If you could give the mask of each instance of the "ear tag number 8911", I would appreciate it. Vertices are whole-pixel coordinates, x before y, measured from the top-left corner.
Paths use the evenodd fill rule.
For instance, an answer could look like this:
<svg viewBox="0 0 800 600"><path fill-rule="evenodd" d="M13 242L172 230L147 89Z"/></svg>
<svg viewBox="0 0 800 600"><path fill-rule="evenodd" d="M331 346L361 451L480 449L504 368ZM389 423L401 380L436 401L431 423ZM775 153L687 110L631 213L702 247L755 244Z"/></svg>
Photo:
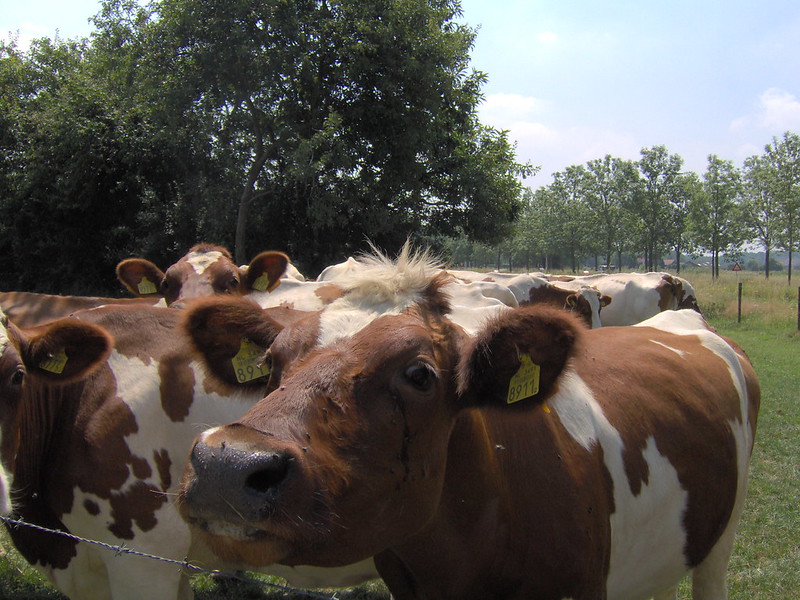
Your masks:
<svg viewBox="0 0 800 600"><path fill-rule="evenodd" d="M527 354L520 354L520 366L515 375L511 378L506 401L509 405L533 396L538 393L539 389L540 373L540 366L532 362L531 357Z"/></svg>
<svg viewBox="0 0 800 600"><path fill-rule="evenodd" d="M246 338L242 338L240 348L238 352L231 361L233 365L238 383L245 383L258 378L269 376L270 372L268 365L264 361L264 349Z"/></svg>

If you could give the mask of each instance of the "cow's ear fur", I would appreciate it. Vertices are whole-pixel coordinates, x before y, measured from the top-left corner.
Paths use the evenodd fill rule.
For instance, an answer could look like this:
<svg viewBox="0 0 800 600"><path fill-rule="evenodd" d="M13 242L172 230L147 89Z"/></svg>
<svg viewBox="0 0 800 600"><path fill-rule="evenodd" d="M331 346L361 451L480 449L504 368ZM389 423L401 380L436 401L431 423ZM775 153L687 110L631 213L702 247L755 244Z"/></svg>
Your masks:
<svg viewBox="0 0 800 600"><path fill-rule="evenodd" d="M111 336L102 327L72 319L62 319L51 324L41 333L30 337L22 349L21 356L28 373L53 383L67 383L81 379L93 373L109 356L113 343Z"/></svg>
<svg viewBox="0 0 800 600"><path fill-rule="evenodd" d="M224 383L241 389L242 386L264 386L263 377L242 383L237 379L233 359L241 351L243 339L262 349L265 355L275 338L283 327L254 302L248 299L233 297L210 297L197 300L186 310L182 320L181 326L188 336L194 348L212 375Z"/></svg>
<svg viewBox="0 0 800 600"><path fill-rule="evenodd" d="M506 405L511 381L521 367L521 356L527 354L533 363L539 367L538 393L515 404L519 406L542 402L555 392L557 381L569 359L575 351L576 343L586 326L578 318L563 310L539 305L532 305L505 311L485 325L482 330L465 345L460 356L457 377L458 394L471 406Z"/></svg>
<svg viewBox="0 0 800 600"><path fill-rule="evenodd" d="M161 284L166 275L153 263L147 260L138 258L130 258L122 261L117 265L116 270L117 276L120 282L134 295L140 297L148 297L163 296L161 289Z"/></svg>
<svg viewBox="0 0 800 600"><path fill-rule="evenodd" d="M284 275L290 261L288 256L282 252L272 251L267 251L259 254L251 261L247 268L243 278L243 285L245 293L253 291L272 291L280 282L280 277Z"/></svg>

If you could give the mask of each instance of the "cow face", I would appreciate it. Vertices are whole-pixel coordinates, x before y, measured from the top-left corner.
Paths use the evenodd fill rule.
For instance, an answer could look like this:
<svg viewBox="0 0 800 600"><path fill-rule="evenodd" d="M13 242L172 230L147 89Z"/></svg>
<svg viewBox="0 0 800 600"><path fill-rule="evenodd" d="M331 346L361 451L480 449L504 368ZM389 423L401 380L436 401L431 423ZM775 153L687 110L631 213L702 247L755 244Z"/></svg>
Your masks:
<svg viewBox="0 0 800 600"><path fill-rule="evenodd" d="M129 291L139 297L162 296L168 306L179 308L188 300L207 296L231 294L245 294L255 290L270 290L277 286L289 263L288 257L284 253L270 251L259 254L248 266L240 268L233 263L232 257L227 249L206 244L201 244L194 247L176 263L163 272L152 262L138 258L128 258L117 265L117 276Z"/></svg>
<svg viewBox="0 0 800 600"><path fill-rule="evenodd" d="M276 382L277 388L234 424L207 431L198 438L186 468L180 500L183 517L204 534L213 550L223 557L256 565L275 563L332 566L361 560L402 542L421 529L438 511L448 456L448 438L460 409L491 405L514 411L540 402L552 394L581 326L565 312L544 307L525 307L504 312L471 338L445 318L446 310L432 310L419 305L395 315L382 315L352 335L295 357ZM282 332L271 350L279 353L281 346L298 347L282 337L303 337L310 323L302 322Z"/></svg>
<svg viewBox="0 0 800 600"><path fill-rule="evenodd" d="M65 383L83 378L95 370L109 356L111 341L107 333L99 327L77 321L64 319L39 328L31 335L26 335L9 322L0 310L0 514L7 515L11 509L9 493L9 476L19 445L20 425L24 400L24 388L26 379L31 378L54 383Z"/></svg>

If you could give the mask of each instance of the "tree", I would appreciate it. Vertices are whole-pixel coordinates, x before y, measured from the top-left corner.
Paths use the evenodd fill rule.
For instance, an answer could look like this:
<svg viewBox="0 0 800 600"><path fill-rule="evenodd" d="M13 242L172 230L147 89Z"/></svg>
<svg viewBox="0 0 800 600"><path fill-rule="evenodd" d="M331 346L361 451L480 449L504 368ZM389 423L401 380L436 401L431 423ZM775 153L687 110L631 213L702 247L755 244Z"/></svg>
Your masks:
<svg viewBox="0 0 800 600"><path fill-rule="evenodd" d="M789 252L788 275L788 282L791 284L793 251L798 250L798 229L800 225L800 135L790 132L786 132L781 140L774 138L771 144L766 144L764 157L775 175L773 191L781 217L781 225L778 237L779 247Z"/></svg>
<svg viewBox="0 0 800 600"><path fill-rule="evenodd" d="M551 252L559 248L567 254L572 272L576 272L578 267L577 258L590 247L589 239L593 221L590 210L584 199L583 187L587 176L587 170L581 166L570 166L566 171L553 174L553 183L539 191L536 196L538 214L543 218L537 225L548 239Z"/></svg>
<svg viewBox="0 0 800 600"><path fill-rule="evenodd" d="M670 232L676 259L676 272L680 275L681 267L681 254L692 249L691 237L687 235L687 229L689 225L689 217L691 204L694 198L702 192L702 185L696 173L692 172L680 173L675 194L672 199L671 203L673 207L673 220Z"/></svg>
<svg viewBox="0 0 800 600"><path fill-rule="evenodd" d="M746 222L751 229L753 236L759 241L765 252L765 259L764 264L765 276L768 280L772 263L770 253L776 246L778 233L780 229L781 214L775 194L777 178L776 172L764 156L755 155L746 159L744 163L744 185L743 189L744 197L743 206Z"/></svg>
<svg viewBox="0 0 800 600"><path fill-rule="evenodd" d="M618 269L621 269L621 254L625 246L625 218L623 206L630 204L638 176L634 163L607 155L603 158L587 162L587 175L584 181L585 185L584 191L586 203L595 221L594 232L605 255L605 264L610 266L612 262L612 252L616 252Z"/></svg>
<svg viewBox="0 0 800 600"><path fill-rule="evenodd" d="M671 230L675 222L674 214L675 208L672 202L681 197L680 182L680 174L683 160L678 154L669 154L664 145L641 149L641 158L637 163L642 176L640 189L632 196L626 208L634 215L641 234L640 244L644 251L645 267L648 271L654 271L656 258L662 255L669 245L670 240L674 237Z"/></svg>
<svg viewBox="0 0 800 600"><path fill-rule="evenodd" d="M480 125L475 112L486 75L467 69L475 32L454 20L462 14L458 1L345 0L262 0L221 4L208 0L160 0L152 5L156 15L147 26L151 52L145 63L160 91L183 113L201 107L215 125L214 153L236 161L239 174L238 197L228 193L227 206L236 215L236 260L244 261L246 239L269 233L270 244L301 255L307 265L317 267L362 245L367 236L380 245L397 246L413 231L425 235L463 231L476 239L494 243L504 237L521 208L519 175L531 174L530 166L517 164L506 133Z"/></svg>
<svg viewBox="0 0 800 600"><path fill-rule="evenodd" d="M3 173L6 191L0 204L0 211L10 244L3 260L8 262L1 270L7 274L6 285L41 291L80 292L88 289L119 290L113 274L120 250L134 246L129 224L134 222L141 192L137 169L133 165L137 152L129 145L136 139L134 119L120 111L116 100L103 81L95 78L86 61L87 45L85 40L66 42L42 39L35 42L26 54L12 52L3 57L3 65L17 64L24 74L12 91L16 108L9 116L12 134L3 140L3 151L13 158L13 171Z"/></svg>
<svg viewBox="0 0 800 600"><path fill-rule="evenodd" d="M693 198L691 208L691 225L693 238L696 244L712 254L712 277L719 278L720 256L723 252L734 252L740 248L744 240L745 228L740 204L741 192L740 174L731 161L721 159L713 154L708 157L708 166L703 178L702 192Z"/></svg>

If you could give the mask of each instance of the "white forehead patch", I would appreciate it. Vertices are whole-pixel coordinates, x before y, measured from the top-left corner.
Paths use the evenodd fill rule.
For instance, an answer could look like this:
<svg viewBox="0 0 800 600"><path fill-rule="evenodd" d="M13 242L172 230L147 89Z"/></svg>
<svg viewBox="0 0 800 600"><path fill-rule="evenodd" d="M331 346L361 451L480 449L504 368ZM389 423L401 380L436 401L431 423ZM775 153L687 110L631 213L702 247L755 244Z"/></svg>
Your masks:
<svg viewBox="0 0 800 600"><path fill-rule="evenodd" d="M7 346L9 342L6 325L8 321L6 316L0 308L0 357L4 353Z"/></svg>
<svg viewBox="0 0 800 600"><path fill-rule="evenodd" d="M193 268L198 275L202 275L206 269L220 259L224 255L218 251L212 251L203 253L194 252L187 257L187 261Z"/></svg>

